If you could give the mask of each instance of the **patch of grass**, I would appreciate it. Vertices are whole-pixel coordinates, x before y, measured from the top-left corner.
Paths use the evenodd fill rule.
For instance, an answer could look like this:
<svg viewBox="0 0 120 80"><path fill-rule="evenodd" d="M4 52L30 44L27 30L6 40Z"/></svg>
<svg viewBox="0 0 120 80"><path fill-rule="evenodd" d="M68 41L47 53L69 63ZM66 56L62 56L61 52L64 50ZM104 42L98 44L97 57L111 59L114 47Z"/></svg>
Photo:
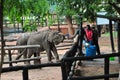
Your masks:
<svg viewBox="0 0 120 80"><path fill-rule="evenodd" d="M100 35L104 37L109 37L110 36L110 32L106 32L106 33ZM117 31L113 31L113 37L117 37Z"/></svg>

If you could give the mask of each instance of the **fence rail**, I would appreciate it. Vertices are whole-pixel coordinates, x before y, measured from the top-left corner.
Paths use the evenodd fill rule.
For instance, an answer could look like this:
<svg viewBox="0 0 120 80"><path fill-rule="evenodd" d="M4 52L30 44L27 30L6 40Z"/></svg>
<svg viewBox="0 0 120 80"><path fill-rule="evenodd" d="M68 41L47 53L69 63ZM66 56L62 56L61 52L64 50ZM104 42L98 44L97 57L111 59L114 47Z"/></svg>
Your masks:
<svg viewBox="0 0 120 80"><path fill-rule="evenodd" d="M41 46L39 45L20 45L22 46L14 45L7 45L6 42L12 42L17 40L17 38L6 38L4 39L5 45L4 49L8 51L8 53L9 59L8 57L9 61L4 62L4 64L9 64L9 66L12 66L12 62L13 63L21 62L29 60L30 61L36 59L41 59L39 58L25 59L12 61L12 50L24 49L29 48L38 48ZM58 51L59 50L70 49L70 46L72 46L73 43L72 42L71 44L72 40L64 40L65 44L66 43L68 44L60 45L56 45ZM69 46L69 47L65 47L68 46ZM13 52L15 52L14 50ZM1 41L1 40L0 39L0 41Z"/></svg>
<svg viewBox="0 0 120 80"><path fill-rule="evenodd" d="M39 45L23 45L21 46L5 46L4 49L7 50L19 49L32 48L39 48L41 46Z"/></svg>
<svg viewBox="0 0 120 80"><path fill-rule="evenodd" d="M45 67L60 67L61 65L60 61L59 63L46 63L33 65L26 65L18 66L6 67L2 68L2 73L14 71L23 70L24 71L26 69L33 69ZM26 78L26 80L27 80L27 79Z"/></svg>
<svg viewBox="0 0 120 80"><path fill-rule="evenodd" d="M62 75L62 80L88 80L92 79L92 80L96 79L100 79L109 80L109 78L116 78L114 77L118 78L119 74L119 73L110 74L109 71L109 67L110 63L109 58L112 57L120 57L120 53L112 53L100 55L92 56L88 57L84 56L74 56L78 53L77 50L79 48L77 44L73 44L71 48L66 52L61 60L61 62L57 63L52 63L38 64L34 65L20 66L13 66L7 67L2 69L2 73L5 72L15 71L19 70L23 70L22 75L23 73L22 77L23 75L23 80L29 80L28 70L31 69L41 68L46 67L61 67ZM89 76L80 76L74 77L74 75L73 77L74 73L73 71L76 64L75 61L82 60L96 59L100 59L98 58L103 58L104 60L104 73L103 75ZM12 63L11 61L10 63Z"/></svg>
<svg viewBox="0 0 120 80"><path fill-rule="evenodd" d="M41 46L39 45L24 45L20 46L5 46L4 49L7 50L8 50L8 54L9 58L8 57L9 61L3 62L3 64L7 64L8 62L9 66L12 66L12 63L14 63L26 61L37 60L41 58L37 57L39 58L28 59L18 60L12 61L12 57L11 50L25 49L28 48L39 48Z"/></svg>
<svg viewBox="0 0 120 80"><path fill-rule="evenodd" d="M35 57L31 58L23 59L20 60L8 61L3 62L3 64L8 64L21 62L28 61L37 60L42 58L40 57Z"/></svg>
<svg viewBox="0 0 120 80"><path fill-rule="evenodd" d="M62 65L63 69L62 67L63 71L62 69L63 73L62 71L63 76L63 80L89 80L100 79L109 80L109 78L111 78L115 77L113 78L117 77L118 79L119 73L110 74L109 71L109 67L110 63L109 58L112 57L120 57L120 53L112 53L100 55L92 56L89 57L85 56L74 57L74 56L77 52L76 53L77 48L76 50L77 46L75 45L74 44L68 52L66 52L66 53L62 59L64 62L63 64L62 62L63 67ZM79 77L75 76L76 77L73 76L74 74L71 69L75 68L74 67L74 65L73 65L75 61L87 60L92 59L100 59L98 58L103 58L104 60L104 74L103 75L91 76L84 76L86 77L82 76L77 76Z"/></svg>

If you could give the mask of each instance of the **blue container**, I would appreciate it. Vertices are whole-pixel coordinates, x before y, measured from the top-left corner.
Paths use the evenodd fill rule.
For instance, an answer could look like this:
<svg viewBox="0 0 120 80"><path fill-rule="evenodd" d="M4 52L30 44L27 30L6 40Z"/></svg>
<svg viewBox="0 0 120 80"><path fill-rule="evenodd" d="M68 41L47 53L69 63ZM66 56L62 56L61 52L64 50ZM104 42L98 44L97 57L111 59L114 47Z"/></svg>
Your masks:
<svg viewBox="0 0 120 80"><path fill-rule="evenodd" d="M88 47L86 47L86 56L95 56L96 54L96 46L95 45L91 45Z"/></svg>

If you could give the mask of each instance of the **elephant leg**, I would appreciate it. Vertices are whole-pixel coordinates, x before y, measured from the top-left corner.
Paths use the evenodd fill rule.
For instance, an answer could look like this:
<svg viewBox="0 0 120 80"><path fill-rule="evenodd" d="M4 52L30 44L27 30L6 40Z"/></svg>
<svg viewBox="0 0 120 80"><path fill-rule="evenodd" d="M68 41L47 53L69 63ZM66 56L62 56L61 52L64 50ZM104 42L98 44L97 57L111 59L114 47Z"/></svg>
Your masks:
<svg viewBox="0 0 120 80"><path fill-rule="evenodd" d="M27 48L27 54L23 57L29 58L33 55L33 51L30 47L28 50ZM27 65L30 65L30 61L25 61L26 66Z"/></svg>
<svg viewBox="0 0 120 80"><path fill-rule="evenodd" d="M27 57L27 50L26 48L23 54L23 59L26 59Z"/></svg>
<svg viewBox="0 0 120 80"><path fill-rule="evenodd" d="M23 59L26 59L27 57L27 49L26 49L23 55ZM31 63L26 61L23 63L29 65Z"/></svg>
<svg viewBox="0 0 120 80"><path fill-rule="evenodd" d="M48 50L46 50L48 58L48 63L52 63L52 54L49 48Z"/></svg>
<svg viewBox="0 0 120 80"><path fill-rule="evenodd" d="M51 59L55 59L52 53L51 58Z"/></svg>
<svg viewBox="0 0 120 80"><path fill-rule="evenodd" d="M59 62L59 56L57 50L55 46L53 46L51 50L52 50L56 60L56 62Z"/></svg>
<svg viewBox="0 0 120 80"><path fill-rule="evenodd" d="M41 60L40 59L35 59L34 62L34 64L41 64ZM39 58L40 56L39 52L35 52L37 53L34 53L34 57L38 57Z"/></svg>

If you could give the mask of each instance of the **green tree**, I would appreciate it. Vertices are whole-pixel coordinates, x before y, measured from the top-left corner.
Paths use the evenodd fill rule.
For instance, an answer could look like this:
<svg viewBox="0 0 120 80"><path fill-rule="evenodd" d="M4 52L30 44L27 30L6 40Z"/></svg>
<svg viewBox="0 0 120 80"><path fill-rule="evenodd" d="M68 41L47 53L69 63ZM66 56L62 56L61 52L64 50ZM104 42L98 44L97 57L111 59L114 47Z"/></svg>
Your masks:
<svg viewBox="0 0 120 80"><path fill-rule="evenodd" d="M50 12L50 8L52 5L56 5L57 6L55 12L57 15L58 16L66 16L66 20L69 26L69 34L73 34L74 30L73 32L72 19L73 15L77 15L82 17L84 21L84 19L86 19L90 21L93 21L97 18L95 17L100 17L109 18L115 20L119 20L120 11L120 7L119 5L120 1L118 0L5 0L4 3L4 15L5 17L9 17L10 21L14 23L15 19L17 22L21 22L21 23L24 27L26 23L23 23L24 16L25 17L35 17L34 19L30 20L31 21L27 23L29 24L30 26L32 22L33 23L37 20L41 22L42 25L47 18L48 20L46 21L50 21L50 26L52 21L53 23ZM105 11L108 13L105 15L99 15L96 13L100 11ZM80 19L79 22L81 22Z"/></svg>
<svg viewBox="0 0 120 80"><path fill-rule="evenodd" d="M72 26L72 16L75 15L81 16L84 19L82 20L87 19L89 21L95 21L96 19L96 17L102 17L114 20L118 20L120 18L118 17L120 14L120 1L118 0L50 0L54 2L52 3L57 5L57 14L61 15L65 15L69 26L68 29L69 27L68 31L69 29L69 34L72 34L73 29ZM98 15L97 13L101 11L104 11L108 13L105 15ZM80 23L80 20L79 21Z"/></svg>
<svg viewBox="0 0 120 80"><path fill-rule="evenodd" d="M103 0L56 0L54 4L58 5L57 6L57 12L56 10L57 14L61 15L61 14L66 16L66 20L69 26L68 28L69 34L73 34L73 32L72 19L73 15L77 15L77 17L81 17L85 19L82 20L86 19L90 21L95 21L95 19L94 15L96 15L96 12L100 10L101 9L97 8L98 4ZM79 24L81 22L79 19Z"/></svg>
<svg viewBox="0 0 120 80"><path fill-rule="evenodd" d="M10 21L14 23L14 21L21 22L22 26L26 29L31 31L32 30L37 28L33 28L33 26L36 27L35 21L38 20L41 22L42 25L43 20L47 17L45 16L49 16L49 4L47 0L5 0L4 3L4 16L9 18L10 20ZM27 20L25 21L22 20Z"/></svg>
<svg viewBox="0 0 120 80"><path fill-rule="evenodd" d="M107 18L115 21L119 21L120 23L120 1L118 0L104 0L100 3L102 4L98 4L102 6L98 8L101 8L101 10L107 12L106 15L96 15L96 17Z"/></svg>

